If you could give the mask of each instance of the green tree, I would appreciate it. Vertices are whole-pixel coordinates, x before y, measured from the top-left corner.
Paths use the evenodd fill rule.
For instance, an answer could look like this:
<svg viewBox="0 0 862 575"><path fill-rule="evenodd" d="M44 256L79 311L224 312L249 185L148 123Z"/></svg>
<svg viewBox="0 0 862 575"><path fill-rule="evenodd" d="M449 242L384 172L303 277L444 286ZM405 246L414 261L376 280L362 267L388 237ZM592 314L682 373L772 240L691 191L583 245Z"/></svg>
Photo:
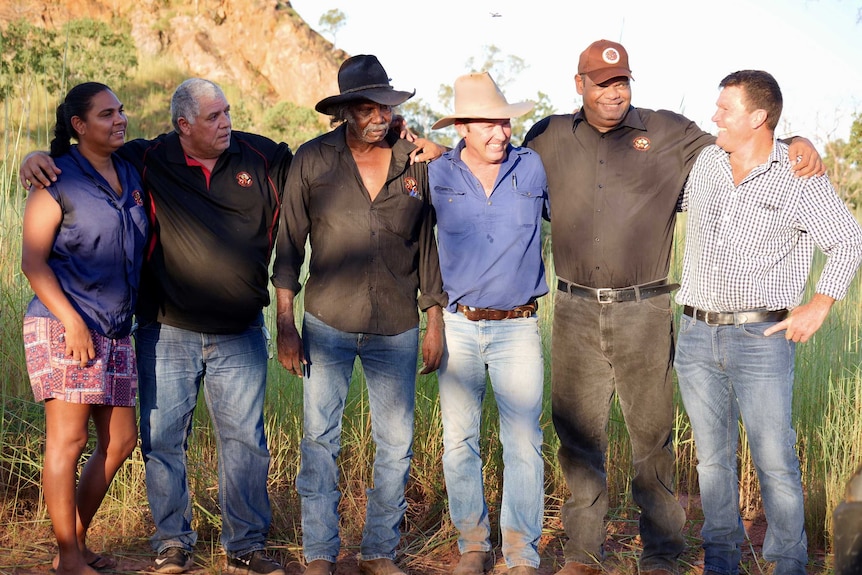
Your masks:
<svg viewBox="0 0 862 575"><path fill-rule="evenodd" d="M319 116L314 110L296 105L290 102L282 101L267 110L264 114L262 132L273 140L287 142L294 151L299 145L325 132L319 120Z"/></svg>
<svg viewBox="0 0 862 575"><path fill-rule="evenodd" d="M137 65L137 50L128 30L119 29L120 23L110 26L104 22L86 18L69 21L62 27L63 50L66 72L64 76L69 87L84 81L97 81L113 86L125 82Z"/></svg>
<svg viewBox="0 0 862 575"><path fill-rule="evenodd" d="M827 142L825 148L824 161L827 167L830 180L843 200L852 207L862 207L862 113L856 113L851 128L850 136L848 142L841 139Z"/></svg>
<svg viewBox="0 0 862 575"><path fill-rule="evenodd" d="M430 128L436 120L448 114L439 112L420 98L414 98L399 107L399 112L405 119L410 129L422 137L431 138L435 143L452 147L459 139L453 126L431 133ZM502 91L506 93L506 88L527 66L524 60L516 56L503 54L499 48L493 45L484 47L484 53L480 59L470 56L465 66L473 72L488 71ZM520 145L529 128L538 120L556 112L547 94L537 90L536 96L530 99L535 102L535 106L531 112L521 117L512 120L512 144ZM443 110L454 110L454 88L452 84L441 84L438 89L437 98Z"/></svg>
<svg viewBox="0 0 862 575"><path fill-rule="evenodd" d="M431 134L431 126L442 116L423 100L418 98L414 98L398 106L396 113L401 114L405 119L410 129L420 137L429 138L438 143L450 146L451 142L438 137L438 133Z"/></svg>
<svg viewBox="0 0 862 575"><path fill-rule="evenodd" d="M556 113L556 110L551 103L548 95L542 91L538 91L536 96L533 100L535 104L534 108L528 113L518 118L512 120L512 140L517 146L521 144L532 125L543 118Z"/></svg>
<svg viewBox="0 0 862 575"><path fill-rule="evenodd" d="M67 22L59 33L49 29L34 26L23 20L12 22L4 31L0 31L0 77L2 84L0 99L6 99L13 91L22 94L28 93L36 83L51 93L62 94L72 85L85 81L100 81L110 85L123 83L137 64L136 47L127 31L116 31L117 27L91 19L79 19Z"/></svg>
<svg viewBox="0 0 862 575"><path fill-rule="evenodd" d="M346 17L344 13L337 9L331 9L322 15L319 20L319 25L324 32L332 35L332 41L334 47L335 45L337 32L346 24Z"/></svg>
<svg viewBox="0 0 862 575"><path fill-rule="evenodd" d="M57 34L50 30L36 27L21 19L10 23L5 30L0 30L0 102L13 94L18 94L25 100L36 82L42 82L49 91L54 91L59 88L62 75L62 57L56 42Z"/></svg>

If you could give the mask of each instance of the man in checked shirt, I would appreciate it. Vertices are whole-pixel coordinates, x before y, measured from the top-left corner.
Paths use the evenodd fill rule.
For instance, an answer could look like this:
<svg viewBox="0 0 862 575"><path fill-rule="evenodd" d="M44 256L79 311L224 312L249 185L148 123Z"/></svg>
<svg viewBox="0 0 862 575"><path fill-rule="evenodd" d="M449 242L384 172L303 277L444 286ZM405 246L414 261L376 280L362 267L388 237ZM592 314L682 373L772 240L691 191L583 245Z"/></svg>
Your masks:
<svg viewBox="0 0 862 575"><path fill-rule="evenodd" d="M676 299L684 308L675 361L683 401L692 425L698 457L698 475L704 515L702 532L706 574L736 575L745 533L739 514L736 459L739 419L741 415L762 489L768 528L763 549L764 559L775 563L774 575L805 575L807 559L802 487L791 417L795 343L807 341L820 327L834 302L844 297L862 258L862 228L836 194L826 175L806 179L793 177L785 144L775 140L774 132L782 109L782 96L776 80L766 72L746 70L733 73L722 80L714 121L719 129L716 144L703 150L692 169L684 191L683 208L689 211L681 287ZM828 258L810 301L800 305L815 244Z"/></svg>

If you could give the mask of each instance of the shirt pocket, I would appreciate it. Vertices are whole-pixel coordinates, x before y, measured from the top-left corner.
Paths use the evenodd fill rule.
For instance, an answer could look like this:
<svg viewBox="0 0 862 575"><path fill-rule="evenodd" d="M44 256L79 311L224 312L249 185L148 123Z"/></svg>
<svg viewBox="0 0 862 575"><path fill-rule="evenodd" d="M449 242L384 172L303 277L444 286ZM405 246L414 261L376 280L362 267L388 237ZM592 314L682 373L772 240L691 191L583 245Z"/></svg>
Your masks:
<svg viewBox="0 0 862 575"><path fill-rule="evenodd" d="M793 221L793 214L779 201L775 201L770 198L757 198L742 205L740 210L728 217L732 223L727 229L727 238L739 253L744 253L752 257L765 257L769 260L773 259L777 254L786 253L790 244L795 241L796 231ZM759 231L757 233L749 233L751 229Z"/></svg>
<svg viewBox="0 0 862 575"><path fill-rule="evenodd" d="M402 194L397 194L390 198L381 206L380 214L384 228L404 239L411 241L417 241L424 213L425 203L422 199L408 195L406 192Z"/></svg>
<svg viewBox="0 0 862 575"><path fill-rule="evenodd" d="M438 229L450 235L459 235L467 233L474 229L476 217L469 211L466 192L443 186L435 186L432 191L433 204L436 212Z"/></svg>
<svg viewBox="0 0 862 575"><path fill-rule="evenodd" d="M515 224L521 227L530 227L535 228L541 224L544 201L543 192L541 188L534 189L520 189L513 192L515 196L514 207L514 214Z"/></svg>

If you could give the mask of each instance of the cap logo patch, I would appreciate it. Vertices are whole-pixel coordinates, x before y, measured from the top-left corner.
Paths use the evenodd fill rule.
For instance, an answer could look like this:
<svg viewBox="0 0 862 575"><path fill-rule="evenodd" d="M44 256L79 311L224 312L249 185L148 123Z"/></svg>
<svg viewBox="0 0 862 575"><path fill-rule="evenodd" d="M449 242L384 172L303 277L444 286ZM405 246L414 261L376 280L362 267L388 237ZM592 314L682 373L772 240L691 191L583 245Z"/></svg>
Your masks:
<svg viewBox="0 0 862 575"><path fill-rule="evenodd" d="M253 182L253 180L250 174L244 171L237 174L236 179L237 183L242 187L247 188L251 186Z"/></svg>
<svg viewBox="0 0 862 575"><path fill-rule="evenodd" d="M602 58L604 62L611 65L615 65L619 63L620 57L619 52L615 48L609 47L602 52Z"/></svg>
<svg viewBox="0 0 862 575"><path fill-rule="evenodd" d="M638 136L633 140L632 144L634 149L638 151L647 151L651 146L651 142L649 138L644 136Z"/></svg>

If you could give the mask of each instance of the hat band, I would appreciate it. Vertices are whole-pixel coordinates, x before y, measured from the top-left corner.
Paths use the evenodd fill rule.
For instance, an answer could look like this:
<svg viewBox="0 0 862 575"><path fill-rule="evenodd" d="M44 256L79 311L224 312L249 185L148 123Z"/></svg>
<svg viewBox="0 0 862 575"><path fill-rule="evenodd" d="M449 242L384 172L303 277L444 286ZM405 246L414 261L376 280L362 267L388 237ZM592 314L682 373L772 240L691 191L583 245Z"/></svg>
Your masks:
<svg viewBox="0 0 862 575"><path fill-rule="evenodd" d="M367 85L359 87L348 89L341 92L342 95L365 90L379 88L387 88L392 89L391 85L387 83L388 84L377 84Z"/></svg>

